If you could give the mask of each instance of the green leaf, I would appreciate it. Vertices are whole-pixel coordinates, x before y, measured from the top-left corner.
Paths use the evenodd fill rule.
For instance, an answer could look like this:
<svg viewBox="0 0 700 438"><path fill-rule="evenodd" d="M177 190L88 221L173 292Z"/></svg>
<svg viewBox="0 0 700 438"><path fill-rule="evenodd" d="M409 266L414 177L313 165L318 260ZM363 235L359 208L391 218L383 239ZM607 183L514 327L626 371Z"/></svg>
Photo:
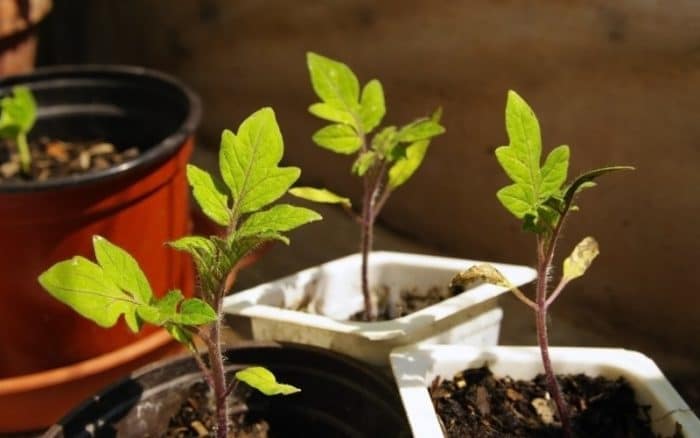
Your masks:
<svg viewBox="0 0 700 438"><path fill-rule="evenodd" d="M216 313L210 305L198 298L191 298L183 301L180 305L179 311L175 320L178 324L196 326L206 324L216 321L217 317Z"/></svg>
<svg viewBox="0 0 700 438"><path fill-rule="evenodd" d="M235 134L227 130L223 131L220 152L220 165L222 176L234 197L234 212L243 213L255 211L280 198L299 177L301 171L295 167L278 168L283 152L283 140L273 110L269 108L263 108L244 120Z"/></svg>
<svg viewBox="0 0 700 438"><path fill-rule="evenodd" d="M500 162L502 157L507 158L507 163L501 162L504 168L514 182L525 184L531 187L534 193L538 193L541 180L540 167L541 147L541 137L539 123L532 109L518 94L511 90L508 94L506 109L506 128L510 141L509 145L501 148L501 153L497 155Z"/></svg>
<svg viewBox="0 0 700 438"><path fill-rule="evenodd" d="M271 232L283 232L288 231L310 222L320 220L321 216L317 213L307 208L298 207L287 204L280 204L274 206L266 211L262 211L251 214L238 230L238 237L244 237Z"/></svg>
<svg viewBox="0 0 700 438"><path fill-rule="evenodd" d="M595 186L593 180L602 175L618 171L627 170L635 170L635 168L631 166L610 166L589 171L579 176L575 179L563 190L564 196L564 201L567 205L571 205L574 197L581 190Z"/></svg>
<svg viewBox="0 0 700 438"><path fill-rule="evenodd" d="M228 196L220 191L217 187L211 175L207 172L189 163L186 168L187 178L192 189L194 196L203 212L216 223L223 226L229 225L230 220L230 212L228 208Z"/></svg>
<svg viewBox="0 0 700 438"><path fill-rule="evenodd" d="M83 316L93 321L101 327L110 327L115 325L121 314L132 314L129 319L134 320L134 314L137 303L134 298L122 291L118 286L103 270L100 266L80 256L76 256L69 260L58 262L39 276L39 283L53 296Z"/></svg>
<svg viewBox="0 0 700 438"><path fill-rule="evenodd" d="M413 122L401 128L397 135L397 140L401 142L410 143L431 138L441 134L445 132L445 128L436 121L429 119L422 119Z"/></svg>
<svg viewBox="0 0 700 438"><path fill-rule="evenodd" d="M371 143L371 149L379 154L380 157L388 157L398 142L397 137L397 130L395 126L386 126L374 136Z"/></svg>
<svg viewBox="0 0 700 438"><path fill-rule="evenodd" d="M177 317L177 307L184 298L180 290L173 290L168 292L165 296L159 299L156 298L156 302L148 306L141 306L137 307L137 314L145 321L154 325L162 325L174 321Z"/></svg>
<svg viewBox="0 0 700 438"><path fill-rule="evenodd" d="M326 103L314 103L309 108L309 112L314 115L322 119L330 121L355 126L355 120L353 116L350 112L340 109Z"/></svg>
<svg viewBox="0 0 700 438"><path fill-rule="evenodd" d="M289 193L294 196L314 202L334 204L340 204L348 208L351 208L351 202L349 198L338 195L326 189L321 189L309 187L296 187L289 190Z"/></svg>
<svg viewBox="0 0 700 438"><path fill-rule="evenodd" d="M201 281L209 281L206 274L215 262L216 256L216 248L211 240L200 236L187 236L174 241L166 243L171 247L179 251L183 251L189 253L192 257L199 273Z"/></svg>
<svg viewBox="0 0 700 438"><path fill-rule="evenodd" d="M407 146L403 155L400 155L393 151L396 161L389 170L388 186L392 190L404 184L415 172L419 168L423 161L431 140L432 139L428 138L423 140L417 141ZM435 123L439 123L442 116L442 109L438 108L433 113L430 120Z"/></svg>
<svg viewBox="0 0 700 438"><path fill-rule="evenodd" d="M364 86L361 97L359 114L362 124L362 129L364 133L369 133L380 124L386 112L384 95L381 83L377 80L373 79Z"/></svg>
<svg viewBox="0 0 700 438"><path fill-rule="evenodd" d="M562 279L565 281L569 281L582 276L592 263L599 253L598 244L594 238L590 237L586 237L578 244L576 246L569 257L564 260L563 267L563 272Z"/></svg>
<svg viewBox="0 0 700 438"><path fill-rule="evenodd" d="M161 317L158 309L153 306L149 305L140 305L135 308L136 312L134 313L140 318L133 318L137 321L140 319L150 324L157 325L161 324ZM127 324L131 324L128 321L127 319ZM139 330L135 330L136 333Z"/></svg>
<svg viewBox="0 0 700 438"><path fill-rule="evenodd" d="M352 167L352 172L359 176L363 176L375 163L377 158L377 153L373 151L368 151L359 155Z"/></svg>
<svg viewBox="0 0 700 438"><path fill-rule="evenodd" d="M149 283L145 275L134 258L128 253L121 248L113 244L106 239L100 236L93 236L93 244L96 258L103 270L104 274L108 277L120 288L132 294L138 302L147 304L151 301L153 294Z"/></svg>
<svg viewBox="0 0 700 438"><path fill-rule="evenodd" d="M540 199L552 197L559 194L562 186L566 180L568 171L570 151L568 145L562 145L552 150L547 157L544 164L541 169L541 173L542 181L540 189Z"/></svg>
<svg viewBox="0 0 700 438"><path fill-rule="evenodd" d="M254 366L236 372L235 377L239 380L256 389L262 393L269 396L276 395L288 395L302 391L298 388L288 384L278 383L273 373L264 367Z"/></svg>
<svg viewBox="0 0 700 438"><path fill-rule="evenodd" d="M503 188L497 194L498 199L510 212L520 219L525 219L524 229L539 233L553 227L559 217L558 209L553 211L549 206L555 206L561 197L561 187L567 176L569 161L569 147L565 145L559 146L550 152L541 168L540 163L542 148L539 123L532 109L518 94L511 90L508 94L506 109L506 128L510 142L508 146L501 146L495 150L496 158L506 173L515 184Z"/></svg>
<svg viewBox="0 0 700 438"><path fill-rule="evenodd" d="M312 136L312 140L318 145L337 153L346 154L350 154L354 153L360 149L362 145L362 140L353 128L347 125L337 124L329 125L319 130Z"/></svg>
<svg viewBox="0 0 700 438"><path fill-rule="evenodd" d="M185 329L185 328L175 324L166 324L165 327L166 331L177 341L188 346L192 344L192 334Z"/></svg>
<svg viewBox="0 0 700 438"><path fill-rule="evenodd" d="M532 195L524 190L523 186L518 184L513 184L500 189L497 193L497 197L504 207L519 219L523 219L528 214L533 214L532 206L533 202L531 198Z"/></svg>
<svg viewBox="0 0 700 438"><path fill-rule="evenodd" d="M179 304L184 298L183 293L179 290L171 290L164 296L158 300L155 304L155 306L163 317L166 319L171 319L177 312L177 308Z"/></svg>
<svg viewBox="0 0 700 438"><path fill-rule="evenodd" d="M215 253L215 247L211 240L201 236L186 236L174 241L168 242L169 246L177 250L187 252L197 259L199 259L203 262L207 263L211 261Z"/></svg>
<svg viewBox="0 0 700 438"><path fill-rule="evenodd" d="M359 106L358 102L359 98L359 83L357 78L348 66L342 63L308 51L307 56L307 64L310 74L313 89L322 101L337 108L351 112L356 111Z"/></svg>
<svg viewBox="0 0 700 438"><path fill-rule="evenodd" d="M21 133L28 133L35 123L37 110L36 106L36 102L30 89L24 86L17 86L12 89L13 95L4 97L0 101L0 108L2 111L0 114L0 136L5 137L13 137Z"/></svg>

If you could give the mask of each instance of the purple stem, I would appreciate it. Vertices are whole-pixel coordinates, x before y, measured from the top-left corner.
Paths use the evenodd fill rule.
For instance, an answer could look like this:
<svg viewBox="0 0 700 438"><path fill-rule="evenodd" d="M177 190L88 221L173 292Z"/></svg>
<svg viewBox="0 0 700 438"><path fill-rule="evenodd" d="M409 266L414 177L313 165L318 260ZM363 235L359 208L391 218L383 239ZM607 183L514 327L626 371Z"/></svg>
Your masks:
<svg viewBox="0 0 700 438"><path fill-rule="evenodd" d="M548 272L553 256L554 243L559 231L560 221L547 245L538 238L538 276L536 296L536 301L537 309L535 312L536 331L548 388L549 392L553 399L557 408L565 438L572 438L572 430L567 406L563 397L552 366L549 354L549 346L547 326L547 294Z"/></svg>
<svg viewBox="0 0 700 438"><path fill-rule="evenodd" d="M228 418L226 398L226 384L224 366L220 340L220 319L212 324L210 335L210 341L208 345L209 358L211 366L211 374L214 385L213 387L216 409L216 417L217 427L216 434L217 438L226 438L228 426Z"/></svg>
<svg viewBox="0 0 700 438"><path fill-rule="evenodd" d="M372 245L373 224L374 222L372 207L372 196L373 190L369 189L370 185L365 179L365 190L362 207L361 238L361 251L362 255L361 274L361 284L365 310L365 316L368 321L373 321L375 318L369 290L368 273L369 252L371 251Z"/></svg>

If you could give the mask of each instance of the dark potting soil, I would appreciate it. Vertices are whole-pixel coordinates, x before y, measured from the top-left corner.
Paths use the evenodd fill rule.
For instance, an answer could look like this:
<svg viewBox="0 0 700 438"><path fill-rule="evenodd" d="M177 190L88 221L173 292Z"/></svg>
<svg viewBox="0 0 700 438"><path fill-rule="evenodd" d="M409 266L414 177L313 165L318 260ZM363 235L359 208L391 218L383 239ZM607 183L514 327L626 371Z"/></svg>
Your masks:
<svg viewBox="0 0 700 438"><path fill-rule="evenodd" d="M424 293L419 293L416 288L409 290L402 290L398 297L389 297L389 288L385 286L380 286L378 297L378 311L376 321L387 321L399 318L413 313L440 302L455 295L449 288L435 286L429 289ZM364 309L351 316L350 321L367 321Z"/></svg>
<svg viewBox="0 0 700 438"><path fill-rule="evenodd" d="M443 427L448 437L474 437L485 438L508 437L524 437L553 438L563 437L555 405L548 397L544 375L539 375L530 381L516 381L507 377L496 380L487 367L464 370L451 380L436 380L429 390ZM658 438L651 430L648 408L637 404L634 397L634 392L628 382L621 378L614 380L577 374L557 376L567 402L576 438L598 437L615 438ZM683 438L679 430L673 438Z"/></svg>
<svg viewBox="0 0 700 438"><path fill-rule="evenodd" d="M19 156L14 142L6 140L0 141L0 185L4 181L43 181L47 179L87 173L107 169L113 166L118 165L139 155L139 150L135 147L121 150L111 143L99 140L93 141L77 141L73 142L42 138L29 144L32 158L31 175L25 175L21 172Z"/></svg>
<svg viewBox="0 0 700 438"><path fill-rule="evenodd" d="M209 395L209 388L204 382L197 382L190 387L186 398L181 405L177 413L170 419L167 432L160 438L185 438L212 437L216 435L215 427L216 421ZM268 438L269 425L263 420L252 422L247 422L244 413L231 415L231 422L237 431L228 433L230 438Z"/></svg>

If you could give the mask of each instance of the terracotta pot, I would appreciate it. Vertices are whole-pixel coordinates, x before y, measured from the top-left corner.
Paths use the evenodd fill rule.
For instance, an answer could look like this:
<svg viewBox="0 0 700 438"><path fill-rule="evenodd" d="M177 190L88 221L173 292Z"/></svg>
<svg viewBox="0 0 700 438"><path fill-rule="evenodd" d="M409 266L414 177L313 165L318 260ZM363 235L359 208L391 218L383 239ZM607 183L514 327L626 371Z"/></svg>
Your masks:
<svg viewBox="0 0 700 438"><path fill-rule="evenodd" d="M350 358L320 348L288 344L268 344L237 347L226 351L229 373L252 364L265 366L272 370L279 380L291 383L301 388L302 392L289 396L265 397L255 391L248 401L249 416L263 418L269 422L272 436L297 437L410 437L395 385L385 375ZM187 357L152 365L135 373L88 400L50 429L44 436L48 438L94 436L123 436L128 437L161 436L169 418L175 413L186 396L186 389L195 382L201 380L201 373L192 358Z"/></svg>
<svg viewBox="0 0 700 438"><path fill-rule="evenodd" d="M182 287L185 295L192 295L193 269L185 256L164 246L163 242L185 235L190 231L188 192L184 169L192 149L192 135L200 119L200 99L173 78L140 68L87 66L43 69L31 75L12 77L0 82L0 95L6 94L13 85L24 84L33 89L40 106L38 121L29 137L46 136L63 139L106 139L120 146L140 146L143 153L136 159L106 170L74 177L28 183L4 183L0 184L0 314L0 377L16 376L68 365L107 353L153 333L151 328L138 335L132 334L123 323L107 330L98 327L48 295L36 282L37 276L54 263L77 254L92 258L91 235L100 234L131 252L140 263L158 296L173 287Z"/></svg>
<svg viewBox="0 0 700 438"><path fill-rule="evenodd" d="M38 24L51 10L52 0L0 0L0 76L31 72L34 66L37 44L37 34L36 29Z"/></svg>

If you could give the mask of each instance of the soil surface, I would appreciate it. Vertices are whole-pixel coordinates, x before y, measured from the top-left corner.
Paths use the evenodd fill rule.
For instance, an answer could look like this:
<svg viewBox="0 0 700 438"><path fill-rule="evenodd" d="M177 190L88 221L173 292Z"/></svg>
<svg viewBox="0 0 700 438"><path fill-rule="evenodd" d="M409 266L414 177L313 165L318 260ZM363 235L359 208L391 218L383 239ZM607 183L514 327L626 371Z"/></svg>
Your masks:
<svg viewBox="0 0 700 438"><path fill-rule="evenodd" d="M18 152L13 142L6 140L0 141L0 185L4 181L42 181L53 178L82 174L107 169L113 166L118 165L139 155L139 148L133 147L123 150L118 149L114 144L103 141L81 141L71 142L42 138L29 144L32 158L32 167L30 175L25 175L21 172Z"/></svg>
<svg viewBox="0 0 700 438"><path fill-rule="evenodd" d="M508 437L564 437L554 404L548 397L544 375L539 375L531 381L515 381L509 378L495 379L487 367L464 370L451 380L436 380L429 389L444 430L448 437L474 437L485 438ZM612 380L580 374L557 376L568 404L575 437L644 438L657 438L651 429L647 408L636 403L633 390L624 379ZM679 430L673 438L682 438L682 434Z"/></svg>
<svg viewBox="0 0 700 438"><path fill-rule="evenodd" d="M396 296L390 296L388 286L381 286L376 298L378 303L377 310L377 317L375 321L387 321L399 318L413 313L449 298L455 295L449 288L435 286L429 289L425 292L420 293L417 289L403 290ZM367 321L364 310L351 316L350 320L355 321Z"/></svg>
<svg viewBox="0 0 700 438"><path fill-rule="evenodd" d="M203 382L194 383L189 389L187 397L180 407L179 411L170 420L166 434L161 438L183 438L212 437L216 436L214 411L209 394L209 387ZM268 438L269 425L264 421L252 422L246 422L244 414L232 414L231 421L237 431L228 433L229 438ZM234 407L229 409L233 411Z"/></svg>

